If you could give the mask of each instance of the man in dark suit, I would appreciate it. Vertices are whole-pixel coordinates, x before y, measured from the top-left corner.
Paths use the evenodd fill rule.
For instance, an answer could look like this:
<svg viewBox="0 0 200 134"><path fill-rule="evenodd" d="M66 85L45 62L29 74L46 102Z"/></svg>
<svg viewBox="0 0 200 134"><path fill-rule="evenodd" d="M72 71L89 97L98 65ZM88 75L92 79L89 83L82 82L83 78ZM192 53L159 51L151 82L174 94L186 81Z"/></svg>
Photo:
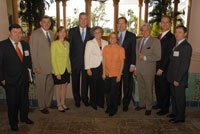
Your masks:
<svg viewBox="0 0 200 134"><path fill-rule="evenodd" d="M28 124L33 124L33 120L32 122L28 117L29 106L28 97L29 82L31 69L32 68L31 61L29 45L23 41L21 41L22 33L22 28L18 24L14 24L9 27L9 38L5 40L0 42L0 78L1 82L5 87L7 100L8 110L8 115L9 121L11 128L11 130L16 131L18 130L18 111L20 111L20 121L25 123Z"/></svg>
<svg viewBox="0 0 200 134"><path fill-rule="evenodd" d="M172 104L172 114L171 114L167 116L173 118L169 120L169 122L176 123L184 122L185 120L185 103L186 99L185 94L185 90L188 84L188 72L190 64L190 62L192 54L192 48L185 38L186 38L187 32L187 28L186 28L183 26L177 26L176 29L175 33L176 41L176 46L174 47L172 53L171 51L170 59L167 76L167 79L170 83L171 94Z"/></svg>
<svg viewBox="0 0 200 134"><path fill-rule="evenodd" d="M171 25L171 18L168 16L163 16L161 20L161 24L162 34L160 34L158 38L159 38L161 45L161 60L157 61L156 66L157 74L156 72L155 81L155 88L157 101L157 105L153 106L154 109L156 109L160 108L160 111L157 112L158 115L164 115L168 113L169 112L170 96L170 85L168 81L167 80L167 73L169 61L169 57L174 46L176 42L175 36L173 35L169 29Z"/></svg>
<svg viewBox="0 0 200 134"><path fill-rule="evenodd" d="M125 50L125 59L123 73L122 78L120 83L119 94L119 99L118 104L122 103L121 102L121 98L122 86L123 84L123 95L124 93L123 102L123 110L124 112L128 111L128 106L132 97L132 91L134 87L133 86L133 71L135 71L136 57L136 36L135 34L130 32L127 29L126 31L127 25L127 21L125 17L120 17L119 19L118 17L117 25L119 30L118 34L119 38L119 45L123 47Z"/></svg>
<svg viewBox="0 0 200 134"><path fill-rule="evenodd" d="M85 106L89 106L88 97L88 88L87 73L85 69L84 68L84 55L86 43L87 41L92 39L91 34L91 28L87 27L88 21L88 17L86 13L80 13L79 18L79 26L70 29L69 34L70 52L70 56L72 71L72 86L73 94L75 102L76 107L80 107L80 101L82 98L82 100L85 105ZM82 78L81 83L81 98L80 96L80 73Z"/></svg>

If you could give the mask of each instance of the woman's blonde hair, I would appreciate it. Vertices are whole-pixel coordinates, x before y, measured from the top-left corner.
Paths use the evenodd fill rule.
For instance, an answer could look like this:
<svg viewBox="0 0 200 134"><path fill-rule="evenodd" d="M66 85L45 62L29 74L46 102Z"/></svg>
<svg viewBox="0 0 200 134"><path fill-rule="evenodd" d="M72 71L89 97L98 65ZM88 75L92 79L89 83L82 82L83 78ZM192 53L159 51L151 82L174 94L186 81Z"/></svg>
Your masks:
<svg viewBox="0 0 200 134"><path fill-rule="evenodd" d="M113 32L109 34L108 39L110 45L110 41L111 35L115 34L113 35L115 35L117 39L117 44L119 41L118 34L115 32Z"/></svg>

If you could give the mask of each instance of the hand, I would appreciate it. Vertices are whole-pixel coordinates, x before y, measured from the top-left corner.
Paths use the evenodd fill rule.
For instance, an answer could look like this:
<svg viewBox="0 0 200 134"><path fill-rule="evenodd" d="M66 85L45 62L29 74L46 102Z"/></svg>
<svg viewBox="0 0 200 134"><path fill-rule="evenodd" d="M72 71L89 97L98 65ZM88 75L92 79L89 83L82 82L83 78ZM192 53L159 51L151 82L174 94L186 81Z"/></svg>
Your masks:
<svg viewBox="0 0 200 134"><path fill-rule="evenodd" d="M102 76L103 81L104 80L106 79L106 75L104 73Z"/></svg>
<svg viewBox="0 0 200 134"><path fill-rule="evenodd" d="M92 76L92 72L89 68L87 71L87 74L90 76Z"/></svg>
<svg viewBox="0 0 200 134"><path fill-rule="evenodd" d="M161 76L163 72L162 70L158 69L157 73L156 74L157 76Z"/></svg>
<svg viewBox="0 0 200 134"><path fill-rule="evenodd" d="M179 82L175 81L174 82L174 86L177 86L175 87L179 86Z"/></svg>
<svg viewBox="0 0 200 134"><path fill-rule="evenodd" d="M2 82L1 80L2 85L5 86L5 82L6 83L4 79Z"/></svg>
<svg viewBox="0 0 200 134"><path fill-rule="evenodd" d="M135 70L133 73L136 78L137 74Z"/></svg>
<svg viewBox="0 0 200 134"><path fill-rule="evenodd" d="M61 75L56 75L56 78L59 80L61 80Z"/></svg>
<svg viewBox="0 0 200 134"><path fill-rule="evenodd" d="M72 72L67 72L70 74L72 74Z"/></svg>
<svg viewBox="0 0 200 134"><path fill-rule="evenodd" d="M140 53L139 54L138 56L139 60L144 60L144 55Z"/></svg>
<svg viewBox="0 0 200 134"><path fill-rule="evenodd" d="M40 74L40 68L35 68L35 72L38 74Z"/></svg>
<svg viewBox="0 0 200 134"><path fill-rule="evenodd" d="M136 69L132 66L131 65L129 71L132 72L136 71L134 70Z"/></svg>
<svg viewBox="0 0 200 134"><path fill-rule="evenodd" d="M118 75L116 79L116 82L120 82L121 78L121 75Z"/></svg>

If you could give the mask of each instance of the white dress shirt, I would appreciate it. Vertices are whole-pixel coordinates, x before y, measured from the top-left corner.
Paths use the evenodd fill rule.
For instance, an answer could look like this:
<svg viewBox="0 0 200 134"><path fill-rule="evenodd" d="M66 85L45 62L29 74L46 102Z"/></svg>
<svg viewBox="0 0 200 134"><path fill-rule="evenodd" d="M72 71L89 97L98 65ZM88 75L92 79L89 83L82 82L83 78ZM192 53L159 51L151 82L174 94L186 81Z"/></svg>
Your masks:
<svg viewBox="0 0 200 134"><path fill-rule="evenodd" d="M96 68L101 64L102 60L102 51L105 46L108 45L108 42L104 40L101 40L102 45L100 46L102 47L101 50L98 44L96 39L94 37L94 39L87 42L85 50L84 63L85 61L85 69L88 70L86 69Z"/></svg>
<svg viewBox="0 0 200 134"><path fill-rule="evenodd" d="M22 46L19 40L18 45L19 50L20 49L22 55L23 55L23 51ZM10 38L9 38L12 43L13 46L16 50L16 44L15 43L17 42L14 41Z"/></svg>

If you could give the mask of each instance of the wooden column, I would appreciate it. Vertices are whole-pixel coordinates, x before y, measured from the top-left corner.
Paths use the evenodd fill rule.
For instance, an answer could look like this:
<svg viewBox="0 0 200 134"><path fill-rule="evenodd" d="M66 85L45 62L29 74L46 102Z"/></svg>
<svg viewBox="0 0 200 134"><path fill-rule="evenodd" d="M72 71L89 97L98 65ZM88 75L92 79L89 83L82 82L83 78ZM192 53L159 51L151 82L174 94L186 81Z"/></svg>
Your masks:
<svg viewBox="0 0 200 134"><path fill-rule="evenodd" d="M117 22L119 9L119 1L121 0L113 0L114 12L114 30L116 33L117 29Z"/></svg>
<svg viewBox="0 0 200 134"><path fill-rule="evenodd" d="M148 23L148 11L149 5L148 7L149 0L144 0L145 6L145 13L144 22L147 23Z"/></svg>
<svg viewBox="0 0 200 134"><path fill-rule="evenodd" d="M62 0L63 10L63 22L64 24L63 25L66 29L66 3L68 3L64 0L63 2Z"/></svg>
<svg viewBox="0 0 200 134"><path fill-rule="evenodd" d="M13 14L13 19L15 24L19 24L19 20L17 19L19 18L18 11L18 0L12 0Z"/></svg>
<svg viewBox="0 0 200 134"><path fill-rule="evenodd" d="M178 6L179 0L174 0L173 4L174 2L174 12L173 25L173 32L175 32L176 25L177 21L177 16L174 15L176 15L178 10Z"/></svg>
<svg viewBox="0 0 200 134"><path fill-rule="evenodd" d="M0 0L0 4L1 2L0 7L1 10L0 15L0 21L1 19L0 24L0 30L1 28L0 33L0 41L4 40L8 38L8 29L9 25L8 18L7 5L7 1L3 0Z"/></svg>
<svg viewBox="0 0 200 134"><path fill-rule="evenodd" d="M140 26L141 28L141 18L142 12L143 0L138 0L139 5L138 3L139 9L139 13L138 22L137 31L137 35L141 35Z"/></svg>
<svg viewBox="0 0 200 134"><path fill-rule="evenodd" d="M56 12L57 24L57 28L61 27L60 26L60 0L56 0Z"/></svg>
<svg viewBox="0 0 200 134"><path fill-rule="evenodd" d="M187 10L188 10L187 13L187 22L186 27L187 25L187 32L188 30L187 34L188 32L187 36L187 38L189 34L190 20L191 12L192 0L188 0L187 3L188 1Z"/></svg>
<svg viewBox="0 0 200 134"><path fill-rule="evenodd" d="M86 12L88 16L88 26L91 27L91 12L92 0L85 0Z"/></svg>

